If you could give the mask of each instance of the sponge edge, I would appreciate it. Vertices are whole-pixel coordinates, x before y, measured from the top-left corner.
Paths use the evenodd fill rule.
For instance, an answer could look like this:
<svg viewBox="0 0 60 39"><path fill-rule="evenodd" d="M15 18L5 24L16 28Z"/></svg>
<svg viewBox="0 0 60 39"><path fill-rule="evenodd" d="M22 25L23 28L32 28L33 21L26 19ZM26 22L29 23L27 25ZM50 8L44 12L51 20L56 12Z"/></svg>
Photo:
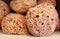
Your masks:
<svg viewBox="0 0 60 39"><path fill-rule="evenodd" d="M28 12L26 17L27 21L26 24L27 22L27 26L30 33L35 36L44 36L51 35L54 31L56 27L58 20L58 15L56 9L55 11L55 7L49 4L46 3L42 4L44 3L40 4L39 5L35 7L30 9Z"/></svg>
<svg viewBox="0 0 60 39"><path fill-rule="evenodd" d="M45 3L45 2L48 3L53 4L51 5L56 6L56 0L38 0L38 4Z"/></svg>
<svg viewBox="0 0 60 39"><path fill-rule="evenodd" d="M10 2L10 5L11 9L15 11L15 12L22 13L26 12L32 7L36 6L37 4L36 0L14 0Z"/></svg>
<svg viewBox="0 0 60 39"><path fill-rule="evenodd" d="M2 21L1 25L3 33L10 34L18 34L23 35L28 33L25 22L25 17L19 14L15 14L11 13L5 17L4 18Z"/></svg>
<svg viewBox="0 0 60 39"><path fill-rule="evenodd" d="M56 29L56 31L60 29L60 19L57 24L55 31Z"/></svg>
<svg viewBox="0 0 60 39"><path fill-rule="evenodd" d="M0 0L0 25L2 20L7 14L9 14L10 11L8 6L5 2Z"/></svg>

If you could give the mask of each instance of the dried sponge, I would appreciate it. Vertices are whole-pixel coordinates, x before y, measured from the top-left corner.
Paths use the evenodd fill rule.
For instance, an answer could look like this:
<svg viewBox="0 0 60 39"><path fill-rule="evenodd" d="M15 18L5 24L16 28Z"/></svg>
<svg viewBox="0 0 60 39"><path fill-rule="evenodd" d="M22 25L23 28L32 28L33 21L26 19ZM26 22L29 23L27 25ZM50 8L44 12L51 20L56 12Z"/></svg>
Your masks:
<svg viewBox="0 0 60 39"><path fill-rule="evenodd" d="M48 3L49 4L45 3L41 3L43 4L40 4L37 6L33 8L29 9L29 10L26 17L27 21L26 19L27 23L26 21L28 29L31 34L35 36L45 36L49 35L53 33L56 27L58 20L58 16L57 12L53 6Z"/></svg>
<svg viewBox="0 0 60 39"><path fill-rule="evenodd" d="M11 9L12 9L17 12L19 13L23 13L28 11L29 9L29 8L33 7L37 4L36 0L12 0L10 4Z"/></svg>
<svg viewBox="0 0 60 39"><path fill-rule="evenodd" d="M19 14L15 14L11 13L5 17L4 18L2 21L1 25L3 33L10 34L21 34L19 35L27 34L28 33L26 25L25 21L26 23L25 18L26 17Z"/></svg>
<svg viewBox="0 0 60 39"><path fill-rule="evenodd" d="M37 2L39 3L37 4L46 3L44 2L48 3L53 4L51 5L56 6L56 0L38 0Z"/></svg>
<svg viewBox="0 0 60 39"><path fill-rule="evenodd" d="M2 20L10 11L8 5L3 1L0 0L0 25Z"/></svg>

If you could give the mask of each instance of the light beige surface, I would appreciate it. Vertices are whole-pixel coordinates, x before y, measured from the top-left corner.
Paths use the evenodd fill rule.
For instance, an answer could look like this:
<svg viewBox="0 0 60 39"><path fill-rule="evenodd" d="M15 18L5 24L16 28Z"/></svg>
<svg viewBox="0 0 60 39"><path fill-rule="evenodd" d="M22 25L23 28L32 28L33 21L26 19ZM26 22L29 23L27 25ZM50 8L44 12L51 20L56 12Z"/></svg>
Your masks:
<svg viewBox="0 0 60 39"><path fill-rule="evenodd" d="M0 39L60 39L60 31L54 32L52 35L44 37L36 37L28 35L11 35L3 34L0 30Z"/></svg>

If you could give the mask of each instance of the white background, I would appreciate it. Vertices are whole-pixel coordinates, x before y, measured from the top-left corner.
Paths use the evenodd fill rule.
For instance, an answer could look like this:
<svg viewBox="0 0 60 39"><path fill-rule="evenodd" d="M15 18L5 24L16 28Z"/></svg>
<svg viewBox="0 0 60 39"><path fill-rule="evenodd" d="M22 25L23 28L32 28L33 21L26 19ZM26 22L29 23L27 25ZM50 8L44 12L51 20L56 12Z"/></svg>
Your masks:
<svg viewBox="0 0 60 39"><path fill-rule="evenodd" d="M0 30L0 39L60 39L60 31L55 31L52 35L43 37L36 37L29 35L13 35L3 34Z"/></svg>

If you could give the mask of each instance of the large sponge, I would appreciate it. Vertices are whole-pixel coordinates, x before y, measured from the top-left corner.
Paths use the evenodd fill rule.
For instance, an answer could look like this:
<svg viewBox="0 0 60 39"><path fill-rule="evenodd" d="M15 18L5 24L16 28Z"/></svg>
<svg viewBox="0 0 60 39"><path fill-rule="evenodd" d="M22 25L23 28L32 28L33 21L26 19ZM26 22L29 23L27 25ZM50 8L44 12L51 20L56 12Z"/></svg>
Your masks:
<svg viewBox="0 0 60 39"><path fill-rule="evenodd" d="M27 14L26 18L27 20L26 19L27 23L26 21L28 29L31 34L35 36L45 36L49 35L53 33L56 27L58 20L58 15L56 9L55 11L55 7L48 3L41 3L43 4L39 4L39 5L35 7L30 9Z"/></svg>

